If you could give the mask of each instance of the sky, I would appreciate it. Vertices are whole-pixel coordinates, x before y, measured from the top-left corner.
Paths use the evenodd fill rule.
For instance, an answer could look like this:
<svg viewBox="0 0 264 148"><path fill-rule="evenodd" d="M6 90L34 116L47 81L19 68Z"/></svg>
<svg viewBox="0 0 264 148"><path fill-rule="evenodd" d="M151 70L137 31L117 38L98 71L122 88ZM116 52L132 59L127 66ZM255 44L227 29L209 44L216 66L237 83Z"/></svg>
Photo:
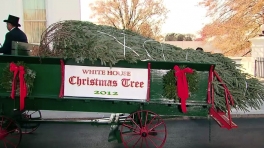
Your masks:
<svg viewBox="0 0 264 148"><path fill-rule="evenodd" d="M206 13L206 9L200 6L198 6L198 3L202 0L164 0L165 7L169 10L168 17L162 27L162 34L171 33L189 33L193 34L198 35L198 33L206 23L210 22L210 19L205 17ZM91 13L91 11L89 7L89 3L96 1L94 0L81 0L81 19L84 21L89 21L93 22L90 17Z"/></svg>

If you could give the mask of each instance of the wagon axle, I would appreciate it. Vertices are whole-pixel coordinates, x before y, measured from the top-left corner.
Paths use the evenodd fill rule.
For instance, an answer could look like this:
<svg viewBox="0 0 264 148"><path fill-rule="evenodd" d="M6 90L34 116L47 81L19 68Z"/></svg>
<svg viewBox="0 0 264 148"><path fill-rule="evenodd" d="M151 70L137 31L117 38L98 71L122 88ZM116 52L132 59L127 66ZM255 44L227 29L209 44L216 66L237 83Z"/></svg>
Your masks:
<svg viewBox="0 0 264 148"><path fill-rule="evenodd" d="M147 131L146 127L142 127L140 133L142 137L147 137L148 135L148 129Z"/></svg>
<svg viewBox="0 0 264 148"><path fill-rule="evenodd" d="M149 131L146 127L142 127L140 133L140 134L142 137L146 137L150 135L155 136L157 135L157 131L156 133L155 130L153 130Z"/></svg>

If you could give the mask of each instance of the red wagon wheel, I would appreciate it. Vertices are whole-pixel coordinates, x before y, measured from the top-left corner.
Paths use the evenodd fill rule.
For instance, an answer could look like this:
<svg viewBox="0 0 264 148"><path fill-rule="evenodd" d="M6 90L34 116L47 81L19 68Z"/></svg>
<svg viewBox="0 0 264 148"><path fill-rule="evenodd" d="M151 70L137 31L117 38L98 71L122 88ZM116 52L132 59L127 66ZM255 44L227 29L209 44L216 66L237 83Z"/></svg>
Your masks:
<svg viewBox="0 0 264 148"><path fill-rule="evenodd" d="M166 127L165 123L161 117L155 113L150 111L144 110L140 111L138 111L131 114L127 117L123 124L122 123L120 134L121 132L121 138L123 143L126 148L132 148L136 147L141 148L162 148L162 147L165 143L167 135Z"/></svg>
<svg viewBox="0 0 264 148"><path fill-rule="evenodd" d="M40 120L42 119L42 115L40 111L39 110L35 110L29 111L31 110L27 110L22 113L22 117L24 121L33 120L34 121L27 122L22 122L21 126L21 130L23 134L28 134L32 133L40 126L40 122L34 122L35 119L36 120Z"/></svg>
<svg viewBox="0 0 264 148"><path fill-rule="evenodd" d="M17 148L20 143L22 136L21 130L18 124L12 119L4 116L0 116L0 147L3 148Z"/></svg>

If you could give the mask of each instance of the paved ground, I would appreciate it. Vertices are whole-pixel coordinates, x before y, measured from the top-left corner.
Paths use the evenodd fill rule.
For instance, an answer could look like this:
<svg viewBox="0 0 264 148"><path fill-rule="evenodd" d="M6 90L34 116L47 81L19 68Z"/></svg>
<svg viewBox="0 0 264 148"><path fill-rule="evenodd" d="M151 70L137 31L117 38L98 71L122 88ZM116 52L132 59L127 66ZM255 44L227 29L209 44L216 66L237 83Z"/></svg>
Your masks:
<svg viewBox="0 0 264 148"><path fill-rule="evenodd" d="M238 129L231 130L221 129L212 119L212 140L209 144L208 127L208 121L203 119L189 120L174 120L166 121L167 126L168 130L168 136L167 141L164 148L264 148L264 119L248 119L250 118L244 119L239 118L233 120L239 125ZM101 126L97 127L89 125L79 124L80 125L72 124L44 124L32 135L28 135L24 136L20 148L123 148L123 144L118 144L115 142L108 143L107 141L109 130L109 126Z"/></svg>
<svg viewBox="0 0 264 148"><path fill-rule="evenodd" d="M56 111L52 111L44 110L46 111L41 111L43 118L85 118L102 117L106 117L110 116L111 113L105 113L87 112L72 112ZM245 112L238 110L232 110L232 114L235 115L245 115L250 116L259 115L263 115L264 117L264 103L259 110L250 109L249 107L249 112Z"/></svg>

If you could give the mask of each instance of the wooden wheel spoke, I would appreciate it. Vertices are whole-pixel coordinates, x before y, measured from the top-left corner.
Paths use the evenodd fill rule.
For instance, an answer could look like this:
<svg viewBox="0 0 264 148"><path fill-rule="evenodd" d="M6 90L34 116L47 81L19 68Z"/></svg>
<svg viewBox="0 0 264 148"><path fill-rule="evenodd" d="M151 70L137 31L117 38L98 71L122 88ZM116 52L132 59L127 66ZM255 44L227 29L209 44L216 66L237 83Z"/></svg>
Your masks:
<svg viewBox="0 0 264 148"><path fill-rule="evenodd" d="M136 143L133 145L133 148L137 145L140 139L142 139L142 137L140 136Z"/></svg>
<svg viewBox="0 0 264 148"><path fill-rule="evenodd" d="M144 126L146 127L147 126L148 114L148 110L146 113L145 123Z"/></svg>
<svg viewBox="0 0 264 148"><path fill-rule="evenodd" d="M131 133L122 133L122 134L127 136L130 135L139 135L139 133L129 132Z"/></svg>
<svg viewBox="0 0 264 148"><path fill-rule="evenodd" d="M14 146L12 147L16 148L16 145L8 140L7 139L3 139L4 142L8 144Z"/></svg>
<svg viewBox="0 0 264 148"><path fill-rule="evenodd" d="M140 124L140 127L142 127L142 121L141 116L138 111L137 113Z"/></svg>
<svg viewBox="0 0 264 148"><path fill-rule="evenodd" d="M155 133L153 132L162 133L166 132L166 130L153 130L155 131L152 130L148 132L151 133Z"/></svg>
<svg viewBox="0 0 264 148"><path fill-rule="evenodd" d="M143 144L143 138L141 138L141 144L140 148L142 148Z"/></svg>
<svg viewBox="0 0 264 148"><path fill-rule="evenodd" d="M156 117L156 115L155 115L148 124L149 125L153 122Z"/></svg>
<svg viewBox="0 0 264 148"><path fill-rule="evenodd" d="M153 140L151 138L147 137L147 139L149 139L153 145L157 148L159 147L153 142Z"/></svg>
<svg viewBox="0 0 264 148"><path fill-rule="evenodd" d="M17 130L18 129L14 129L12 130L7 132L7 134L9 134Z"/></svg>
<svg viewBox="0 0 264 148"><path fill-rule="evenodd" d="M130 138L129 141L125 142L128 143L137 138L137 136L133 136L133 138ZM140 136L139 135L139 137L140 137Z"/></svg>
<svg viewBox="0 0 264 148"><path fill-rule="evenodd" d="M121 126L120 132L121 134L121 138L125 147L128 148L140 147L141 148L148 148L152 147L161 148L165 143L167 136L166 125L159 115L156 114L150 111L144 110L140 110L129 115L125 120ZM128 132L130 133L125 133L127 129L125 128L127 128L134 131ZM154 137L157 136L157 133L160 133L161 137ZM124 124L128 122L133 125L126 124ZM154 129L158 127L158 130L154 130ZM156 124L156 119L158 119L157 122ZM154 141L157 139L159 141ZM151 128L148 126L151 125ZM163 123L163 126L159 126L162 125Z"/></svg>
<svg viewBox="0 0 264 148"><path fill-rule="evenodd" d="M157 140L162 141L163 141L163 139L156 136L151 135L149 136L153 136L151 137Z"/></svg>
<svg viewBox="0 0 264 148"><path fill-rule="evenodd" d="M165 122L161 122L155 125L155 126L148 130L151 131L159 126Z"/></svg>
<svg viewBox="0 0 264 148"><path fill-rule="evenodd" d="M6 148L8 148L6 142L3 140L2 140L5 147Z"/></svg>
<svg viewBox="0 0 264 148"><path fill-rule="evenodd" d="M126 124L124 124L122 125L128 128L133 130L134 131L139 132L137 133L141 132L139 131L133 127Z"/></svg>
<svg viewBox="0 0 264 148"><path fill-rule="evenodd" d="M139 125L134 121L135 120L130 117L131 121L140 129Z"/></svg>
<svg viewBox="0 0 264 148"><path fill-rule="evenodd" d="M5 129L9 129L8 128L11 124L13 121L11 120L8 125Z"/></svg>
<svg viewBox="0 0 264 148"><path fill-rule="evenodd" d="M144 138L147 148L149 148L148 143L146 138Z"/></svg>

